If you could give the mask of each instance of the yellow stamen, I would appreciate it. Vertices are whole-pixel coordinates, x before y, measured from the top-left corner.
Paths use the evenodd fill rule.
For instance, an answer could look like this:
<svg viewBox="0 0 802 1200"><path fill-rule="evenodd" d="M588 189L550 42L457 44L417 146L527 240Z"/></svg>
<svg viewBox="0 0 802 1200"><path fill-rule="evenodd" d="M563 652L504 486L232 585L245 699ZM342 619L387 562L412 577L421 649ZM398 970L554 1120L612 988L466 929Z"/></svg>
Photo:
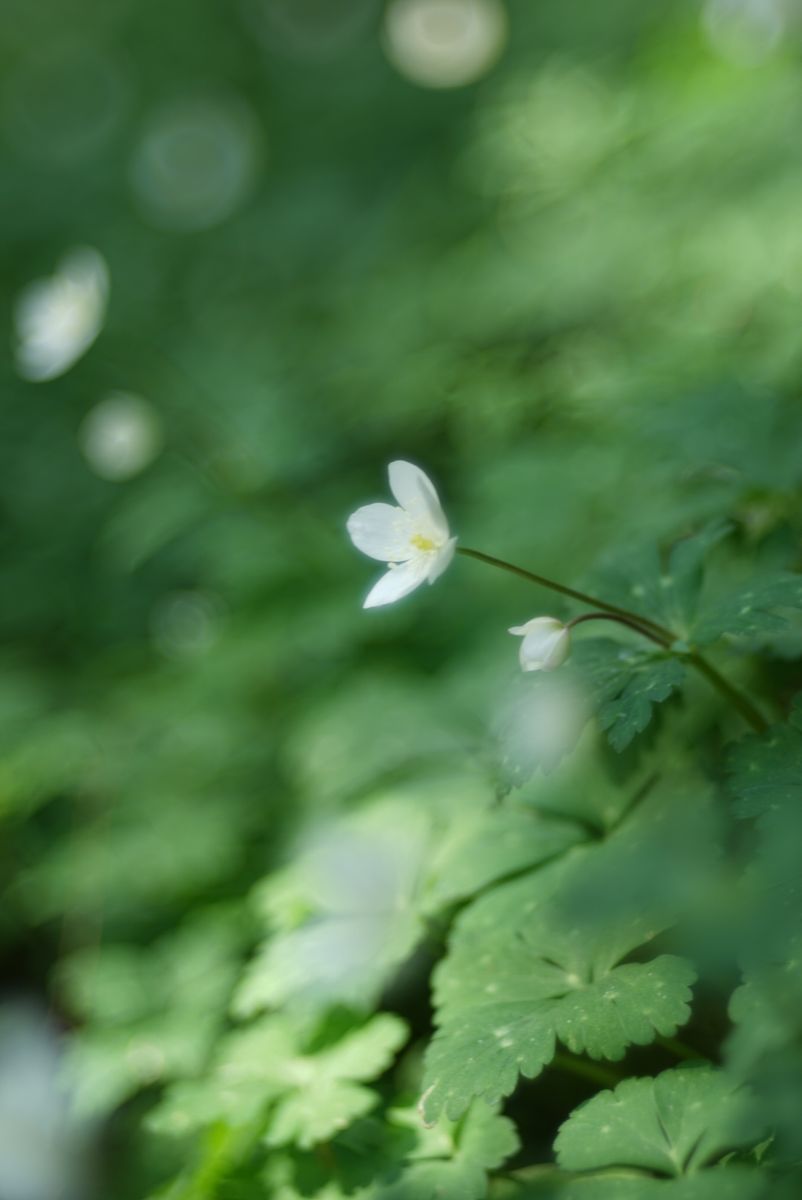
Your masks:
<svg viewBox="0 0 802 1200"><path fill-rule="evenodd" d="M435 549L435 543L421 534L415 534L410 540L412 545L423 551L431 551Z"/></svg>

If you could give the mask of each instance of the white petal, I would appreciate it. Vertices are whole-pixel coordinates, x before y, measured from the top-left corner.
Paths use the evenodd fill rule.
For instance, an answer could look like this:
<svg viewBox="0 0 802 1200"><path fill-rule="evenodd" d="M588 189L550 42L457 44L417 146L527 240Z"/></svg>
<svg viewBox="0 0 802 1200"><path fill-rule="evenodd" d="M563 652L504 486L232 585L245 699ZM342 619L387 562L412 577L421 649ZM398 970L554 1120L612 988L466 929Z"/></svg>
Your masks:
<svg viewBox="0 0 802 1200"><path fill-rule="evenodd" d="M519 663L523 672L537 671L542 669L543 665L541 660L538 656L537 647L527 643L526 637L521 643L519 650Z"/></svg>
<svg viewBox="0 0 802 1200"><path fill-rule="evenodd" d="M391 491L397 501L417 522L419 532L427 536L432 535L437 542L448 539L449 531L448 524L434 486L424 472L412 464L401 460L389 463L388 473Z"/></svg>
<svg viewBox="0 0 802 1200"><path fill-rule="evenodd" d="M89 247L78 247L65 256L50 279L33 281L23 289L15 304L15 324L20 341L16 355L19 374L33 381L45 381L63 374L91 345L100 332L104 317L109 287L108 268L99 252Z"/></svg>
<svg viewBox="0 0 802 1200"><path fill-rule="evenodd" d="M400 508L384 503L375 503L359 508L347 520L347 530L354 544L360 551L374 559L387 562L405 562L419 552L411 543L414 527L409 516Z"/></svg>
<svg viewBox="0 0 802 1200"><path fill-rule="evenodd" d="M425 579L429 565L426 555L420 554L413 559L388 571L373 587L364 601L363 608L372 608L391 603L407 595L421 584Z"/></svg>
<svg viewBox="0 0 802 1200"><path fill-rule="evenodd" d="M528 624L539 626L526 633L520 646L519 659L523 671L554 670L564 662L568 655L570 647L570 631L563 624L548 618L543 618Z"/></svg>
<svg viewBox="0 0 802 1200"><path fill-rule="evenodd" d="M456 537L450 539L447 543L438 550L430 555L430 564L427 578L430 584L440 577L450 564L454 556L456 544L458 539Z"/></svg>
<svg viewBox="0 0 802 1200"><path fill-rule="evenodd" d="M515 635L524 636L541 632L544 636L561 632L565 628L564 623L555 618L547 616L541 616L529 620L521 626L511 627L508 632Z"/></svg>

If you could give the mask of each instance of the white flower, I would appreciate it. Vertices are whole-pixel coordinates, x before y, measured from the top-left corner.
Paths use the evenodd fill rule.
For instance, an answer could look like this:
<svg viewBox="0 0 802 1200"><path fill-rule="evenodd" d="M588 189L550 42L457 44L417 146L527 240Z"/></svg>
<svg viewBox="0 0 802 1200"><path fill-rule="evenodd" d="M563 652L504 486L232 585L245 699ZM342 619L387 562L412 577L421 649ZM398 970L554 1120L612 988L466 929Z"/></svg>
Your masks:
<svg viewBox="0 0 802 1200"><path fill-rule="evenodd" d="M109 287L109 275L105 261L98 251L89 247L76 247L61 260L53 277L33 281L24 288L17 299L14 316L18 342L16 353L17 370L25 379L38 382L53 379L66 372L85 352L95 340L102 326L105 314Z"/></svg>
<svg viewBox="0 0 802 1200"><path fill-rule="evenodd" d="M113 391L91 409L84 419L79 432L80 446L89 465L102 479L121 481L131 478L146 468L160 452L163 440L161 423L157 412L147 400L134 394Z"/></svg>
<svg viewBox="0 0 802 1200"><path fill-rule="evenodd" d="M57 1033L45 1015L24 1002L4 1002L0 1008L0 1195L18 1200L76 1200L87 1195L85 1172L90 1130L89 1123L77 1115L75 1092L64 1078L65 1064Z"/></svg>
<svg viewBox="0 0 802 1200"><path fill-rule="evenodd" d="M419 468L405 461L394 461L389 466L389 483L399 507L384 503L375 503L360 508L349 517L346 527L356 548L372 558L389 563L390 570L373 586L362 607L369 608L394 602L412 591L425 581L434 582L448 566L453 556L457 539L449 537L449 527L434 487L428 478Z"/></svg>
<svg viewBox="0 0 802 1200"><path fill-rule="evenodd" d="M430 88L453 88L473 83L489 71L501 54L506 40L508 23L506 9L501 0L392 0L385 13L384 48L389 59L399 72L413 83Z"/></svg>
<svg viewBox="0 0 802 1200"><path fill-rule="evenodd" d="M509 633L523 638L519 653L521 668L525 671L534 671L539 670L550 671L559 667L567 658L570 647L570 632L567 626L555 618L544 616L532 619L523 625L510 628Z"/></svg>

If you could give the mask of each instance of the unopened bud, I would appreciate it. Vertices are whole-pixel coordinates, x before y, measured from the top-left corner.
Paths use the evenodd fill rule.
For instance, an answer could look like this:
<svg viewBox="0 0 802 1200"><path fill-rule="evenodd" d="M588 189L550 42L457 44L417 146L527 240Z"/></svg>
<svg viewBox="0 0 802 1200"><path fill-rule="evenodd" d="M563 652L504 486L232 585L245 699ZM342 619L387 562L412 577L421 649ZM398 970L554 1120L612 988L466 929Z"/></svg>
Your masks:
<svg viewBox="0 0 802 1200"><path fill-rule="evenodd" d="M570 648L570 632L568 626L555 618L542 616L530 620L523 625L510 628L509 633L523 638L519 653L519 659L522 670L526 672L539 670L550 671L559 667L567 658Z"/></svg>

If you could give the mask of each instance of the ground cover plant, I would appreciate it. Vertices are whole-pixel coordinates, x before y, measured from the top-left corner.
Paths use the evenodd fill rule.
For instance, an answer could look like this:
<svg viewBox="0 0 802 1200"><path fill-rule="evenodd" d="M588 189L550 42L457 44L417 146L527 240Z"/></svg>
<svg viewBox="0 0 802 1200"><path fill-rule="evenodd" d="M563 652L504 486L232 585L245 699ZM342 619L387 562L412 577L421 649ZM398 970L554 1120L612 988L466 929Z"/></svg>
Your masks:
<svg viewBox="0 0 802 1200"><path fill-rule="evenodd" d="M750 1200L797 1197L802 1179L802 524L800 23L785 0L680 0L589 5L582 0L271 0L140 3L10 3L1 43L3 314L13 350L2 371L0 759L0 1197L8 1200ZM448 8L441 48L417 58L410 20L421 4Z"/></svg>

